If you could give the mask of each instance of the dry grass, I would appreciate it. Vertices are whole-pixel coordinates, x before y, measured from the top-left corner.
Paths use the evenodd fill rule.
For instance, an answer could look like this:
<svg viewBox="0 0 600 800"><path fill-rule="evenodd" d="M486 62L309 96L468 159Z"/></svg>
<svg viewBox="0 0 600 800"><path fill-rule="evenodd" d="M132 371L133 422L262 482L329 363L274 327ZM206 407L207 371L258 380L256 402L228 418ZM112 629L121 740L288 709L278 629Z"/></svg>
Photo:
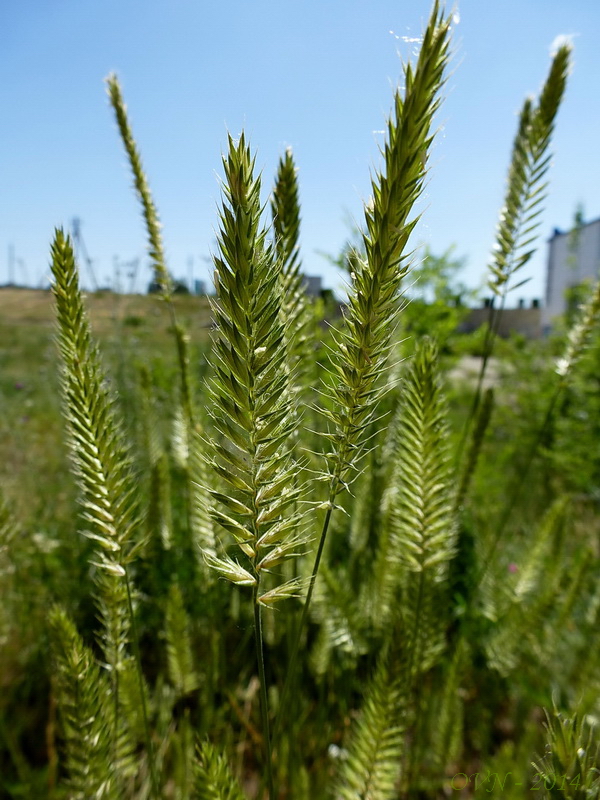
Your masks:
<svg viewBox="0 0 600 800"><path fill-rule="evenodd" d="M157 328L170 325L168 308L156 296L142 295L127 295L101 291L87 295L86 302L95 332L99 336L111 333L117 322L134 327L145 323ZM54 327L54 311L50 291L24 288L2 287L0 291L0 323L9 324L49 326ZM210 313L207 298L181 295L174 297L174 303L178 314L184 319L189 318L191 332L197 332L207 328L210 324Z"/></svg>
<svg viewBox="0 0 600 800"><path fill-rule="evenodd" d="M58 382L58 352L55 340L55 321L51 292L42 290L0 287L0 402L3 412L0 428L0 479L5 493L26 528L43 529L56 526L58 520L68 519L72 514L73 492L62 440L64 428L60 413L60 398ZM137 364L148 364L158 375L165 395L176 389L178 379L172 373L175 356L169 309L157 296L116 294L109 292L90 293L85 300L92 326L111 380L115 380L122 403L127 404L137 380ZM184 323L191 336L193 369L199 367L208 337L210 314L207 298L188 296L175 296L174 301L178 319Z"/></svg>

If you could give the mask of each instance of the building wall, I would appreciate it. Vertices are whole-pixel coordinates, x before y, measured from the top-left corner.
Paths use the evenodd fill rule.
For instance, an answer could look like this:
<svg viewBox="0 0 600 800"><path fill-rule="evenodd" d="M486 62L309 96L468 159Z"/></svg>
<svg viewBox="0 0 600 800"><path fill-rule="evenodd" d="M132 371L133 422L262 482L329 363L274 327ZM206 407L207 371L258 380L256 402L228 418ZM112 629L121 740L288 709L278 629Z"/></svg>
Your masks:
<svg viewBox="0 0 600 800"><path fill-rule="evenodd" d="M564 314L567 309L566 294L568 289L579 285L588 280L596 280L600 271L600 218L581 227L578 234L577 246L574 247L570 232L555 231L548 244L546 300L542 316L542 325L545 330L551 327L553 318Z"/></svg>
<svg viewBox="0 0 600 800"><path fill-rule="evenodd" d="M313 276L303 275L302 278L303 285L306 293L309 297L316 297L320 296L322 289L322 280L321 276Z"/></svg>
<svg viewBox="0 0 600 800"><path fill-rule="evenodd" d="M541 316L541 308L518 308L514 309L503 309L498 332L501 337L507 337L512 333L517 333L529 338L538 338L542 335ZM459 327L459 332L472 332L489 321L490 308L478 308L470 310L469 314Z"/></svg>

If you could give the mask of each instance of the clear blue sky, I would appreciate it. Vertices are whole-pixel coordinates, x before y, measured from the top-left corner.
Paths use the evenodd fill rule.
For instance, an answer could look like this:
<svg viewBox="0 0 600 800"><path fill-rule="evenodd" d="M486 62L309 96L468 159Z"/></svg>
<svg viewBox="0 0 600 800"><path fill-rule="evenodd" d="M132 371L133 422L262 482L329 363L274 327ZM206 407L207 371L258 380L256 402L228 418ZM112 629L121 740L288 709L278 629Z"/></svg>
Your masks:
<svg viewBox="0 0 600 800"><path fill-rule="evenodd" d="M324 275L327 284L336 287L341 282L318 250L337 254L348 234L348 218L362 220L362 201L369 196L370 169L378 162L378 147L394 88L402 78L400 56L408 57L415 45L403 40L419 36L431 7L427 0L6 0L0 4L0 52L2 128L0 139L0 284L8 279L8 247L14 247L17 278L38 285L48 273L48 250L54 227L81 217L84 238L101 284L113 280L113 257L144 259L138 288L147 284L145 236L124 156L106 98L103 79L112 69L120 75L135 132L161 217L170 267L176 276L187 277L192 256L194 277L207 278L214 239L221 159L228 134L246 130L262 171L265 201L280 154L291 145L298 165L302 206L302 247L306 272ZM554 226L568 228L577 203L583 203L588 220L600 216L600 2L588 0L462 0L456 6L461 18L454 31L454 62L439 120L441 128L432 156L429 184L420 209L425 214L414 238L440 253L451 245L468 260L463 278L473 286L481 282L503 196L506 170L518 111L526 94L538 91L549 65L549 47L559 34L574 35L574 68L556 131L550 195L543 218L540 251L528 270L534 279L518 296L543 296L546 240Z"/></svg>

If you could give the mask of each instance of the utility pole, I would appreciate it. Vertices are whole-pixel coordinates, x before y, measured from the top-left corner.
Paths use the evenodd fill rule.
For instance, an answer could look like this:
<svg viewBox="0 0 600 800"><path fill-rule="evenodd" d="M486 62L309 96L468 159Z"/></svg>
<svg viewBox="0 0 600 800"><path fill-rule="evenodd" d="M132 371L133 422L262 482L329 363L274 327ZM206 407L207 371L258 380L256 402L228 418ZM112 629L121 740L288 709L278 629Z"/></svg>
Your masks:
<svg viewBox="0 0 600 800"><path fill-rule="evenodd" d="M127 275L130 281L128 291L130 295L134 293L137 276L140 260L139 258L135 258L125 263L125 265L128 270Z"/></svg>
<svg viewBox="0 0 600 800"><path fill-rule="evenodd" d="M119 258L116 254L113 258L113 275L112 288L115 293L121 293L120 278L120 266L121 266Z"/></svg>
<svg viewBox="0 0 600 800"><path fill-rule="evenodd" d="M71 230L77 256L82 258L85 264L92 282L93 290L97 291L99 287L95 275L93 267L93 262L89 255L82 236L81 229L81 220L77 217L72 218Z"/></svg>
<svg viewBox="0 0 600 800"><path fill-rule="evenodd" d="M194 277L194 260L193 256L189 256L187 260L188 274L188 283L190 294L195 294Z"/></svg>
<svg viewBox="0 0 600 800"><path fill-rule="evenodd" d="M17 262L19 269L20 283L23 287L28 285L28 279L27 268L24 259L18 257Z"/></svg>
<svg viewBox="0 0 600 800"><path fill-rule="evenodd" d="M14 284L14 277L15 255L15 251L14 246L11 242L8 247L8 285L13 286Z"/></svg>

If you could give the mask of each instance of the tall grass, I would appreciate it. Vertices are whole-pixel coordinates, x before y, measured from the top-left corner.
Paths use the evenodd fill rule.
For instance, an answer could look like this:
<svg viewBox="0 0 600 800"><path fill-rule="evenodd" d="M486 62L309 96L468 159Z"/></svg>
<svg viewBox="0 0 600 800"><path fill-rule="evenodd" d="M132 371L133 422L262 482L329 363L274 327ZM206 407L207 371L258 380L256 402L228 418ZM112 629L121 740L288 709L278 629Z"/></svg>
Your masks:
<svg viewBox="0 0 600 800"><path fill-rule="evenodd" d="M5 601L0 624L5 665L14 664L20 626L33 604L27 571L48 563L35 615L52 651L45 773L29 769L25 745L7 729L8 703L0 706L6 770L2 791L54 798L343 798L347 800L442 797L472 783L477 772L502 786L503 797L525 798L537 774L543 795L579 797L576 776L589 797L598 795L595 735L575 717L549 717L546 753L540 708L556 703L592 719L598 712L600 673L596 649L600 602L595 581L597 516L559 483L561 464L550 459L555 416L569 413L558 401L575 378L596 327L599 310L597 289L567 336L562 358L544 362L546 413L528 416L527 434L507 450L501 418L515 399L500 385L482 401L481 385L461 400L446 382L434 325L403 363L403 290L413 259L411 243L449 61L451 20L436 1L415 62L403 66L403 88L395 93L380 165L374 173L361 246L353 254L347 305L342 318L322 325L322 305L306 298L301 284L299 170L290 151L280 159L267 221L261 181L246 135L229 139L223 169L210 349L201 369L176 308L156 210L117 77L107 79L110 98L142 208L160 301L167 306L175 355L168 373L155 362L131 369L127 398L115 392L92 335L69 238L57 230L51 252L66 438L80 499L79 528L85 539L69 575L87 580L85 591L56 591L62 566L28 550L7 502L0 508L0 583ZM571 57L565 46L555 55L539 98L526 101L515 140L491 276L501 307L513 277L531 255L544 193L550 141ZM495 462L517 452L514 474L530 491L509 492L513 482ZM497 343L497 317L493 317L485 345L481 376Z"/></svg>

